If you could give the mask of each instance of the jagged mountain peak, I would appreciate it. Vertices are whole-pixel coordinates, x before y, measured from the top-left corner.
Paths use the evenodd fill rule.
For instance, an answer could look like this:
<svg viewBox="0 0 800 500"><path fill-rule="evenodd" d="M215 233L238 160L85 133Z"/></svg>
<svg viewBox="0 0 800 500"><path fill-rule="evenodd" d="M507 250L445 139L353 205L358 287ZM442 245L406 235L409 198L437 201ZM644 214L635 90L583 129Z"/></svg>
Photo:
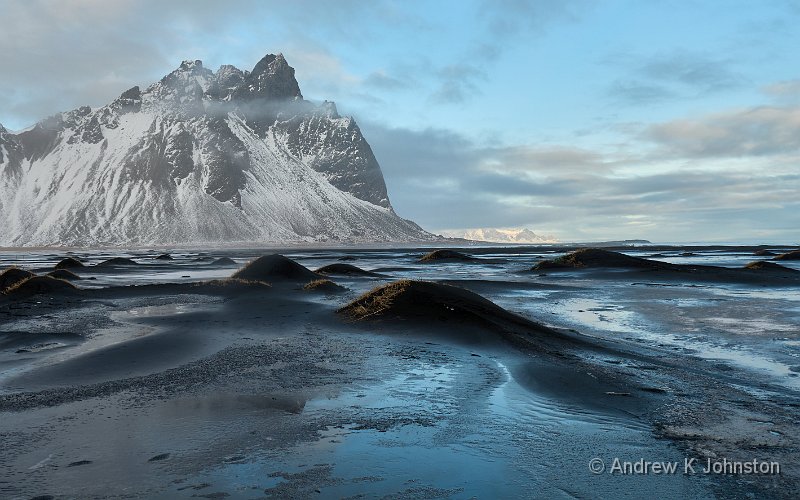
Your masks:
<svg viewBox="0 0 800 500"><path fill-rule="evenodd" d="M201 70L205 69L201 60L185 60L181 62L181 63L178 69L184 71L190 71Z"/></svg>
<svg viewBox="0 0 800 500"><path fill-rule="evenodd" d="M303 100L299 85L295 77L295 70L288 63L282 54L267 54L258 62L250 73L245 75L243 83L233 93L232 98L247 101L256 99L265 100Z"/></svg>
<svg viewBox="0 0 800 500"><path fill-rule="evenodd" d="M249 72L224 64L215 74L198 60L183 61L179 67L143 90L133 86L104 107L84 107L51 116L19 135L0 130L0 219L6 222L0 245L59 245L269 242L427 240L433 236L393 212L377 160L353 118L339 116L335 104L326 100L319 106L303 99L294 71L282 54L268 54Z"/></svg>

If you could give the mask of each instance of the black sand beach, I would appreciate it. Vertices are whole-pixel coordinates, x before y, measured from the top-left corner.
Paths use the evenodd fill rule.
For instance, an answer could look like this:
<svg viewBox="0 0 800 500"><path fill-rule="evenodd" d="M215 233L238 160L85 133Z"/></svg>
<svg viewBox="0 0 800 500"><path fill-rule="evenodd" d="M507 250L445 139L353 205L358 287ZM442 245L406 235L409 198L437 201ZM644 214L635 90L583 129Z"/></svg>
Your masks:
<svg viewBox="0 0 800 500"><path fill-rule="evenodd" d="M282 256L268 250L156 249L126 251L7 251L0 254L2 268L20 268L6 275L0 302L0 494L3 498L183 497L231 498L643 498L657 493L658 498L792 498L800 485L798 420L800 416L800 265L790 259L771 257L789 254L793 248L660 246L582 251L564 247L468 248L424 258L432 249L282 250ZM780 464L780 473L703 474L700 469L709 461L745 463L753 460ZM678 473L614 473L614 460L680 463ZM695 459L698 473L684 473L684 462ZM67 269L80 279L64 274L47 276L57 268ZM592 459L602 460L603 471L592 470Z"/></svg>

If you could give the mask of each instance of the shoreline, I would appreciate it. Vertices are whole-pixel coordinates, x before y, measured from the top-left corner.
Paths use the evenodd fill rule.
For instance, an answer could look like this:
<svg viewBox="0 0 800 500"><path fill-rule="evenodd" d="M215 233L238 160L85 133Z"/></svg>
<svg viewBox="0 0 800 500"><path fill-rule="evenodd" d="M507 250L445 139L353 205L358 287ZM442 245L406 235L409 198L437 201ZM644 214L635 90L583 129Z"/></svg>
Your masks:
<svg viewBox="0 0 800 500"><path fill-rule="evenodd" d="M741 304L764 312L787 299L743 283L734 288L754 295L745 303L734 294L719 302L717 285L632 289L627 271L602 277L593 271L513 275L519 261L417 263L413 254L401 249L368 256L348 251L364 269L400 266L381 275L329 275L344 291L303 291L304 281L264 274L271 285L203 284L190 277L169 285L156 273L175 268L174 276L205 268L190 255L128 267L75 270L98 280L79 294L0 298L0 313L10 319L0 333L0 368L11 359L27 359L28 372L1 379L0 407L10 445L0 456L0 472L11 481L0 486L9 495L50 494L56 486L68 495L95 495L126 469L140 494L187 497L199 491L242 496L246 485L277 497L306 496L319 489L326 496L390 493L413 498L416 485L396 480L404 476L442 497L498 494L491 463L501 463L508 480L504 496L614 493L621 485L616 474L595 475L589 468L591 458L681 463L686 458L746 464L752 459L780 462L781 475L750 477L713 474L675 475L668 480L641 473L624 486L632 496L659 488L665 498L753 495L787 496L800 477L793 445L800 442L795 424L800 392L779 384L773 375L746 364L725 364L686 352L692 343L645 333L647 323L616 311L635 310L669 330L689 329L710 314L750 314ZM403 309L366 321L352 321L335 312L363 294L399 280L425 276L433 283L447 283L470 294L448 298L449 288L434 288L445 309ZM308 254L298 261L312 267L338 261L341 251ZM764 320L789 327L795 313L774 311ZM667 317L676 303L689 317ZM447 307L463 307L479 316L448 312ZM404 459L415 452L428 460L417 464ZM441 462L434 477L421 464ZM725 339L707 326L708 342ZM65 345L45 346L71 331ZM237 269L229 266L214 271L222 278ZM743 333L726 334L743 348ZM756 348L764 342L754 335L747 345ZM126 428L113 445L107 439ZM154 284L118 284L125 280Z"/></svg>

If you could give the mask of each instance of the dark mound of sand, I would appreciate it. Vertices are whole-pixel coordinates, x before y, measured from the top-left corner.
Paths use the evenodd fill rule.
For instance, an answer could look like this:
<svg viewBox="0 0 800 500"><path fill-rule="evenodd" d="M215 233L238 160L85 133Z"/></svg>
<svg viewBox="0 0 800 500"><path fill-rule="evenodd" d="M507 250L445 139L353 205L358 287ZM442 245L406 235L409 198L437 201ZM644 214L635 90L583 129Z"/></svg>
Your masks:
<svg viewBox="0 0 800 500"><path fill-rule="evenodd" d="M327 265L316 270L317 273L327 275L338 275L361 276L380 276L376 273L364 270L356 266L350 264L337 263L333 264Z"/></svg>
<svg viewBox="0 0 800 500"><path fill-rule="evenodd" d="M1 292L27 279L36 276L34 273L16 267L12 267L7 269L0 274L0 292Z"/></svg>
<svg viewBox="0 0 800 500"><path fill-rule="evenodd" d="M760 249L753 252L754 257L755 256L772 256L776 255L776 253L772 251L765 249Z"/></svg>
<svg viewBox="0 0 800 500"><path fill-rule="evenodd" d="M64 269L58 269L51 272L47 274L47 275L57 279L70 281L75 280L79 280L82 278L71 271Z"/></svg>
<svg viewBox="0 0 800 500"><path fill-rule="evenodd" d="M588 248L575 251L553 260L545 260L538 263L531 270L567 268L608 267L624 268L647 269L671 269L675 267L669 264L637 257L629 256L621 253L600 249Z"/></svg>
<svg viewBox="0 0 800 500"><path fill-rule="evenodd" d="M319 279L310 282L303 286L304 290L312 291L335 292L340 292L346 289L330 280L326 279Z"/></svg>
<svg viewBox="0 0 800 500"><path fill-rule="evenodd" d="M745 267L746 269L757 270L771 270L776 271L793 273L798 271L772 262L766 261L756 261L748 263Z"/></svg>
<svg viewBox="0 0 800 500"><path fill-rule="evenodd" d="M68 257L61 260L57 265L56 263L55 269L61 269L78 268L85 267L83 263L72 257Z"/></svg>
<svg viewBox="0 0 800 500"><path fill-rule="evenodd" d="M228 266L237 265L237 264L233 259L226 257L222 257L215 260L208 265L221 266Z"/></svg>
<svg viewBox="0 0 800 500"><path fill-rule="evenodd" d="M193 284L194 287L203 287L215 289L217 288L230 289L240 288L243 289L248 289L271 288L269 284L262 281L257 281L233 278L227 278L215 280L205 281Z"/></svg>
<svg viewBox="0 0 800 500"><path fill-rule="evenodd" d="M357 258L353 256L343 256L338 259L340 261L352 261L357 260Z"/></svg>
<svg viewBox="0 0 800 500"><path fill-rule="evenodd" d="M156 260L160 260L169 261L174 260L172 256L169 254L162 254L154 258Z"/></svg>
<svg viewBox="0 0 800 500"><path fill-rule="evenodd" d="M263 256L249 263L231 276L234 278L258 281L286 281L301 282L305 283L319 279L321 276L313 272L305 267L290 259L278 254L271 254L273 255Z"/></svg>
<svg viewBox="0 0 800 500"><path fill-rule="evenodd" d="M432 319L483 320L492 323L510 323L532 327L541 330L552 331L543 326L509 312L477 294L459 287L431 282L408 280L400 280L371 290L337 311L354 320L375 319L390 317L410 319L428 320Z"/></svg>
<svg viewBox="0 0 800 500"><path fill-rule="evenodd" d="M774 257L774 260L800 260L800 250L796 250L778 255Z"/></svg>
<svg viewBox="0 0 800 500"><path fill-rule="evenodd" d="M440 249L427 253L419 259L419 262L453 261L473 261L477 259L461 252L445 249Z"/></svg>
<svg viewBox="0 0 800 500"><path fill-rule="evenodd" d="M34 276L24 280L5 290L4 294L10 296L15 297L26 296L44 293L51 293L68 292L78 290L75 286L67 281L55 278L51 276Z"/></svg>
<svg viewBox="0 0 800 500"><path fill-rule="evenodd" d="M138 265L138 263L128 258L119 257L115 257L102 262L96 265L100 266L129 266Z"/></svg>
<svg viewBox="0 0 800 500"><path fill-rule="evenodd" d="M215 260L211 257L207 256L200 256L193 259L192 258L192 262L206 262Z"/></svg>

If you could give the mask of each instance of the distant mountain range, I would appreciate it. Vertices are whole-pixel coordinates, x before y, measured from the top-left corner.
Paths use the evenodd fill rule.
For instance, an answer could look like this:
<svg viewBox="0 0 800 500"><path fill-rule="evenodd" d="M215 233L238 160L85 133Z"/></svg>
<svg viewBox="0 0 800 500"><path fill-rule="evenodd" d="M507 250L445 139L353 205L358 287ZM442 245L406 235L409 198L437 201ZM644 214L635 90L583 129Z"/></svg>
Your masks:
<svg viewBox="0 0 800 500"><path fill-rule="evenodd" d="M226 243L381 242L426 242L436 238L415 224L394 214L379 165L354 119L340 116L333 102L316 105L303 99L294 71L281 54L269 54L247 72L226 64L213 73L199 61L188 61L144 90L133 86L110 103L98 108L83 107L52 116L17 134L0 127L0 246L51 245L132 245Z"/></svg>
<svg viewBox="0 0 800 500"><path fill-rule="evenodd" d="M462 238L475 241L498 243L541 244L544 243L558 243L558 240L552 236L541 236L526 228L514 229L481 228L477 229L455 230L443 231L444 236L455 238Z"/></svg>

